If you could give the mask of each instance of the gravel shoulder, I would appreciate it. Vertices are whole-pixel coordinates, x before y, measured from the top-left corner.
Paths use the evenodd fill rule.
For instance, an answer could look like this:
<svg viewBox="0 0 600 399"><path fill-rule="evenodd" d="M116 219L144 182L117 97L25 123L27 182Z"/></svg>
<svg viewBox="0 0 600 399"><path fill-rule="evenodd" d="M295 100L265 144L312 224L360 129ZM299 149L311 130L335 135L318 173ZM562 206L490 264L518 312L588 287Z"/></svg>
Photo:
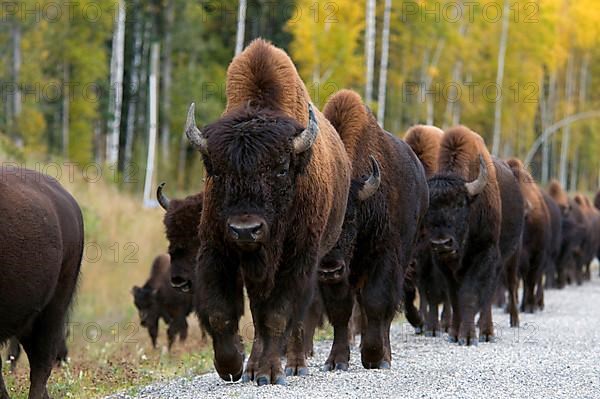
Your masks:
<svg viewBox="0 0 600 399"><path fill-rule="evenodd" d="M321 372L320 368L327 356L331 345L330 341L316 342L315 357L310 360L310 375L306 377L288 377L288 385L259 387L249 384L223 382L214 372L189 379L182 378L141 388L136 397L123 394L112 395L109 399L125 399L168 398L187 399L240 398L244 399L265 398L417 398L596 398L600 398L600 282L597 269L593 273L593 280L580 287L568 287L563 290L546 291L546 309L541 313L521 315L521 328L510 329L508 316L498 309L493 312L497 330L498 342L481 344L477 347L460 347L441 338L427 338L414 335L413 330L408 324L395 324L392 331L393 364L391 370L366 370L361 367L358 347L352 350L350 370L346 372Z"/></svg>

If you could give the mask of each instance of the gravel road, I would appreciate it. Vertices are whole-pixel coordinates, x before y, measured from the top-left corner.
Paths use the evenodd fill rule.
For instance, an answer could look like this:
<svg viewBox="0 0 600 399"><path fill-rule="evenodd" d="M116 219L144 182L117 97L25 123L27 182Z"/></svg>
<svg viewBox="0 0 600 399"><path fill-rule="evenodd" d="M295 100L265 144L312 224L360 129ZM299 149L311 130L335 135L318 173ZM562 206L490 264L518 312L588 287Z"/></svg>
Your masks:
<svg viewBox="0 0 600 399"><path fill-rule="evenodd" d="M600 398L600 281L595 270L594 280L581 287L569 287L560 291L547 291L545 312L521 315L521 329L510 329L507 315L498 309L493 313L498 333L498 342L481 344L477 347L461 347L447 342L442 338L427 338L414 335L409 325L395 324L392 333L393 362L391 371L366 370L361 367L358 349L353 349L349 372L322 372L318 369L327 356L331 343L327 341L316 343L314 358L310 360L310 375L306 377L289 377L287 387L271 386L259 387L249 384L223 382L214 372L191 379L179 379L142 388L136 398L210 399L215 398L311 398L474 398ZM131 399L135 397L117 393L110 399Z"/></svg>

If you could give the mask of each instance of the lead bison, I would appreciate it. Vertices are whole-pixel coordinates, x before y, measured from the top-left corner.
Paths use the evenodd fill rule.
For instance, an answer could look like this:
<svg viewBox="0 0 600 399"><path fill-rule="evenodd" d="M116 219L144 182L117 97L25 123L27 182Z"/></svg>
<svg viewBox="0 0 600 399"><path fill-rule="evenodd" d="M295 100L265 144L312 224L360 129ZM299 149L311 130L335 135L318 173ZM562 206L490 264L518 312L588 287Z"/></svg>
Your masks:
<svg viewBox="0 0 600 399"><path fill-rule="evenodd" d="M426 336L441 336L441 330L447 331L450 324L451 312L446 283L444 277L433 262L429 241L426 231L422 227L419 239L416 245L414 266L415 272L415 281L418 288L419 296L420 312L424 319L423 329ZM437 172L440 146L443 135L443 131L435 126L417 125L410 128L405 135L405 140L413 150L423 165L427 178L434 176ZM440 324L439 309L439 304L443 304L442 321ZM421 332L417 328L417 333Z"/></svg>
<svg viewBox="0 0 600 399"><path fill-rule="evenodd" d="M429 179L430 206L426 219L427 231L433 251L433 259L445 277L452 307L452 320L449 336L451 341L469 345L478 343L474 319L479 311L480 340L491 341L494 335L491 306L499 274L504 265L508 269L516 268L523 224L523 202L516 180L506 164L498 160L492 160L481 137L467 128L460 126L446 131L442 139L437 174ZM516 291L510 296L516 300ZM511 326L515 322L511 313Z"/></svg>
<svg viewBox="0 0 600 399"><path fill-rule="evenodd" d="M324 108L324 114L339 133L352 164L353 180L341 236L336 246L322 260L319 267L320 286L328 318L334 328L334 342L329 356L324 366L324 370L347 370L350 356L348 332L355 293L366 324L362 327L361 358L364 368L389 368L391 364L391 352L389 336L391 322L402 301L402 289L405 272L412 258L413 246L428 203L426 181L423 169L418 159L408 145L380 128L375 118L368 110L357 93L344 90L332 96Z"/></svg>
<svg viewBox="0 0 600 399"><path fill-rule="evenodd" d="M242 292L244 284L248 293L256 337L244 375L244 381L255 380L258 385L286 383L285 375L307 375L303 341L303 320L316 286L316 268L322 256L332 248L340 235L349 191L351 166L338 134L318 110L313 107L306 89L289 57L281 50L262 40L254 40L230 65L227 72L227 106L222 118L200 130L195 126L193 106L188 115L186 134L192 145L201 152L207 175L202 216L199 225L200 244L194 290L198 315L213 339L215 368L222 379L236 381L242 376L244 355L238 332L238 322L243 311ZM284 375L279 356L287 341L287 363Z"/></svg>
<svg viewBox="0 0 600 399"><path fill-rule="evenodd" d="M161 318L169 326L167 331L168 341L168 349L170 350L178 334L181 342L186 341L188 330L187 317L192 311L192 295L178 292L170 284L171 260L169 254L161 254L154 259L149 278L142 287L134 286L132 290L135 305L138 310L141 326L147 328L154 348L156 348L159 322Z"/></svg>
<svg viewBox="0 0 600 399"><path fill-rule="evenodd" d="M30 365L30 399L48 398L46 384L63 340L69 307L76 289L82 257L84 236L81 210L71 195L55 180L31 170L2 167L0 174L0 276L0 344L14 336L21 342L28 356ZM0 372L0 397L4 399L9 397Z"/></svg>

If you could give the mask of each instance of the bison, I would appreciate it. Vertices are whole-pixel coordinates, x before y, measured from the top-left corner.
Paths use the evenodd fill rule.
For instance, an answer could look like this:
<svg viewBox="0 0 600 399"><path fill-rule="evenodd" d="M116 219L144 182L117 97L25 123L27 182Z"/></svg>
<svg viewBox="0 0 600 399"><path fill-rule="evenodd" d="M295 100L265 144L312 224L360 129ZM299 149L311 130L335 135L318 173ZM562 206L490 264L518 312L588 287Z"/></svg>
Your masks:
<svg viewBox="0 0 600 399"><path fill-rule="evenodd" d="M586 240L583 255L582 263L579 268L581 277L584 280L591 280L591 264L596 256L600 245L600 212L593 206L588 197L582 194L577 194L574 199L577 204L580 208L583 215L586 228Z"/></svg>
<svg viewBox="0 0 600 399"><path fill-rule="evenodd" d="M494 335L491 308L492 301L499 274L504 266L508 271L518 267L518 255L523 225L523 200L516 180L506 164L498 160L492 160L481 137L467 128L460 125L445 132L441 144L437 173L428 180L430 195L430 206L426 219L426 229L431 245L434 263L439 267L447 283L452 309L452 319L449 337L451 341L469 345L478 343L474 319L479 311L480 341L491 341ZM511 308L511 325L519 322L512 319L519 316ZM510 284L511 300L516 300L514 286Z"/></svg>
<svg viewBox="0 0 600 399"><path fill-rule="evenodd" d="M391 352L389 336L391 322L402 301L403 296L402 289L405 273L411 260L418 230L427 208L428 196L425 174L419 160L407 144L383 130L356 92L342 90L331 97L324 108L324 114L340 135L352 164L352 181L342 233L337 244L321 261L319 268L319 281L328 318L334 329L334 342L329 356L324 365L324 370L348 370L349 354L348 330L355 294L366 323L362 329L361 350L362 365L366 368L389 368L391 364Z"/></svg>
<svg viewBox="0 0 600 399"><path fill-rule="evenodd" d="M172 287L170 282L171 260L169 255L161 254L154 259L149 278L142 287L134 286L132 290L135 305L138 310L141 326L147 328L154 348L156 348L159 320L162 319L169 326L167 331L169 351L170 350L178 334L182 343L187 338L188 328L187 317L192 311L192 295L179 292Z"/></svg>
<svg viewBox="0 0 600 399"><path fill-rule="evenodd" d="M451 313L446 284L444 277L434 264L431 255L431 250L426 232L422 228L415 252L415 279L418 289L420 300L420 312L425 318L423 329L426 336L439 336L442 330L447 331L450 324ZM410 128L405 135L405 140L413 150L423 165L427 178L432 177L437 171L437 165L443 131L435 126L416 125ZM442 322L440 325L439 310L439 304L443 304ZM422 332L417 328L417 333Z"/></svg>
<svg viewBox="0 0 600 399"><path fill-rule="evenodd" d="M547 259L547 264L544 270L546 278L545 284L545 288L550 288L555 286L555 279L557 267L560 257L563 231L562 230L562 216L560 208L558 204L547 192L543 191L544 200L549 211L551 223L551 242L549 255ZM542 295L536 294L538 308L544 309L544 301Z"/></svg>
<svg viewBox="0 0 600 399"><path fill-rule="evenodd" d="M195 124L193 104L188 114L185 133L192 145L201 153L206 172L203 210L199 225L200 248L198 252L194 291L199 318L213 339L214 365L222 379L236 381L244 374L244 381L254 380L258 385L285 384L286 375L307 375L303 338L303 318L312 301L318 262L334 245L340 235L349 191L351 166L339 135L327 120L312 104L305 86L287 53L258 38L234 58L227 70L227 107L221 118L200 130ZM243 286L248 293L256 337L245 372L243 368L244 355L238 331L238 323L243 311ZM285 373L281 365L280 354L287 341L287 362Z"/></svg>
<svg viewBox="0 0 600 399"><path fill-rule="evenodd" d="M538 308L538 301L543 302L543 282L544 270L550 257L552 238L552 228L549 210L541 190L520 160L514 158L507 161L520 186L526 206L525 219L525 227L523 233L523 241L520 259L520 271L523 281L523 297L520 311L532 313Z"/></svg>
<svg viewBox="0 0 600 399"><path fill-rule="evenodd" d="M30 399L48 398L46 385L64 338L68 312L75 292L80 272L84 240L84 231L82 213L75 199L54 179L32 170L14 168L5 166L0 172L0 252L0 327L0 344L15 336L22 345L28 356L30 365ZM0 371L0 397L8 399L8 394Z"/></svg>
<svg viewBox="0 0 600 399"><path fill-rule="evenodd" d="M562 217L561 230L562 228L562 238L559 257L556 266L556 275L554 279L556 288L563 288L566 284L576 280L575 272L576 266L582 262L586 236L586 230L583 221L583 216L578 206L571 200L570 200L558 181L553 180L548 187L548 193L558 205L560 209Z"/></svg>

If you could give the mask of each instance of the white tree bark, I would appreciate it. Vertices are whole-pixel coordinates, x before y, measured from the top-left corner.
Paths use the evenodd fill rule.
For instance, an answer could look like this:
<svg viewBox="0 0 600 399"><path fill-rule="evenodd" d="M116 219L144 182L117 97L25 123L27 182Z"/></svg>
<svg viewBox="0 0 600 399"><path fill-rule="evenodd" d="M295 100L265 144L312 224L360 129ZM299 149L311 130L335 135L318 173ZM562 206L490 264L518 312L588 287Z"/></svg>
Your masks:
<svg viewBox="0 0 600 399"><path fill-rule="evenodd" d="M149 82L149 103L148 107L149 115L149 132L148 149L144 189L143 199L144 206L149 207L156 207L156 200L151 197L155 159L158 117L158 75L159 63L160 47L159 43L153 43L151 50L151 58Z"/></svg>
<svg viewBox="0 0 600 399"><path fill-rule="evenodd" d="M504 3L502 19L502 26L498 56L497 74L496 81L496 86L499 91L503 88L506 51L508 36L510 12L510 4L509 0L505 0ZM502 96L499 96L495 104L494 126L493 135L493 142L492 151L493 155L497 156L499 155L501 134L502 104Z"/></svg>
<svg viewBox="0 0 600 399"><path fill-rule="evenodd" d="M111 71L110 86L111 94L109 102L109 111L111 115L109 130L109 135L107 139L107 152L106 161L111 164L115 164L118 162L119 150L119 136L121 120L121 113L123 89L124 55L125 22L126 14L125 4L124 0L119 0L117 12L115 16L115 27L113 36L111 62Z"/></svg>
<svg viewBox="0 0 600 399"><path fill-rule="evenodd" d="M376 0L366 0L366 19L365 42L366 73L365 94L365 103L370 104L373 100L373 81L374 69L375 47L376 11Z"/></svg>
<svg viewBox="0 0 600 399"><path fill-rule="evenodd" d="M247 0L240 0L238 10L238 18L236 39L235 56L241 53L243 49L244 45L245 33L246 11L247 7Z"/></svg>
<svg viewBox="0 0 600 399"><path fill-rule="evenodd" d="M382 35L382 49L379 80L378 95L378 100L377 117L379 125L383 128L384 124L386 100L387 77L389 54L390 26L392 0L385 0L384 17Z"/></svg>

